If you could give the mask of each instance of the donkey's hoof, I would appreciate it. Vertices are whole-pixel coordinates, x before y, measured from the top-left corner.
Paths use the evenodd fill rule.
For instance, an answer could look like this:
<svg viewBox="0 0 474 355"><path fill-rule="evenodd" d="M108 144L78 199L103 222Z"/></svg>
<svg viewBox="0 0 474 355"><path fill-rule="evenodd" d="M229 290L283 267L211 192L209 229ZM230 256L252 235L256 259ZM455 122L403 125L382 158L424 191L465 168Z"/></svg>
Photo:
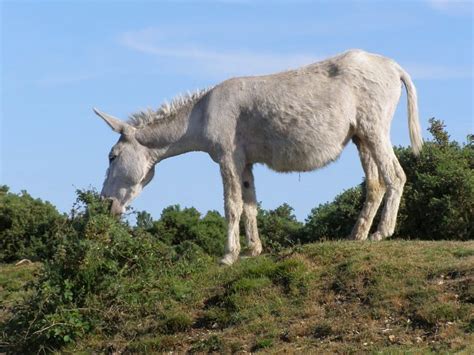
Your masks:
<svg viewBox="0 0 474 355"><path fill-rule="evenodd" d="M258 244L249 245L248 249L245 252L245 256L252 257L254 257L260 255L262 251L262 246L259 242Z"/></svg>
<svg viewBox="0 0 474 355"><path fill-rule="evenodd" d="M383 239L383 237L382 233L378 232L374 232L376 233L371 234L369 238L372 241L379 241Z"/></svg>
<svg viewBox="0 0 474 355"><path fill-rule="evenodd" d="M238 258L238 254L228 253L220 260L220 264L223 265L229 266L235 263L235 262Z"/></svg>
<svg viewBox="0 0 474 355"><path fill-rule="evenodd" d="M367 239L367 235L356 234L356 235L351 234L350 236L345 239L357 241L363 241Z"/></svg>

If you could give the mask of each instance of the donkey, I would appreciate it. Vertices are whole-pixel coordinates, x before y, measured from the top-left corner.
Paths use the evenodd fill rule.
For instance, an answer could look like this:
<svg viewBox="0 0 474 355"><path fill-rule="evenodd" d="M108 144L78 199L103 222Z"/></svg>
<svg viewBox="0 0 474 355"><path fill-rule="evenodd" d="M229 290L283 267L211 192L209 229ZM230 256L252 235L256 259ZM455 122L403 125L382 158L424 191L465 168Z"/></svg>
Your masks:
<svg viewBox="0 0 474 355"><path fill-rule="evenodd" d="M164 104L155 111L149 110L132 114L127 123L97 110L93 109L120 137L109 154L110 163L101 194L112 201L111 213L122 214L125 206L131 202L153 178L155 165L164 159L192 151L205 151L219 165L224 187L225 215L227 222L227 240L222 264L231 265L237 260L240 252L239 223L242 212L250 256L261 254L262 247L257 228L257 204L252 166L261 163L278 172L306 172L322 167L337 159L343 149L351 139L357 146L366 179L366 199L350 237L356 240L367 240L372 221L386 193L386 198L380 222L370 240L379 240L393 235L400 201L406 177L394 153L389 134L391 121L401 94L401 81L407 92L409 130L412 149L415 155L419 154L422 144L418 114L416 90L408 73L393 60L360 50L350 50L332 58L296 69L270 75L233 78L225 81L212 88L176 98L169 104Z"/></svg>

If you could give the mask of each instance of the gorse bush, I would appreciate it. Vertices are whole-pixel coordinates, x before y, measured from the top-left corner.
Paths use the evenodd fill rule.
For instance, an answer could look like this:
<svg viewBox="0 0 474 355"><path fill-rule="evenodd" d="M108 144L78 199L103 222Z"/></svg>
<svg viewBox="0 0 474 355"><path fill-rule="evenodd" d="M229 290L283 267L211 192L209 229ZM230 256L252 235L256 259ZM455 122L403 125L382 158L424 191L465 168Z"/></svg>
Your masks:
<svg viewBox="0 0 474 355"><path fill-rule="evenodd" d="M65 222L66 218L57 211L55 207L48 202L33 198L25 190L19 194L14 194L9 192L7 186L0 186L0 262L11 262L20 259L27 258L35 261L50 258L53 254L58 241L55 237L55 231L61 224Z"/></svg>
<svg viewBox="0 0 474 355"><path fill-rule="evenodd" d="M191 242L202 248L207 253L214 256L223 256L227 230L225 218L216 211L209 211L203 216L194 208L182 208L178 205L168 207L163 210L159 220L155 221L147 212L138 212L137 217L137 228L145 231L164 243L171 246L177 246L186 241ZM286 203L273 210L264 210L259 205L257 219L260 237L265 251L276 251L299 243L302 223L298 221L293 213L293 208ZM243 223L241 223L240 229L243 243L245 234Z"/></svg>
<svg viewBox="0 0 474 355"><path fill-rule="evenodd" d="M300 241L301 236L300 235L303 224L297 220L293 212L293 208L286 203L273 210L265 210L259 207L257 218L258 228L263 247L265 251L276 251L298 244ZM245 234L242 230L241 234Z"/></svg>
<svg viewBox="0 0 474 355"><path fill-rule="evenodd" d="M474 142L471 135L465 144L451 141L443 123L437 120L431 119L431 126L429 130L433 137L432 141L426 142L420 157L415 159L407 148L397 148L396 152L407 175L407 181L402 199L396 233L397 237L413 239L438 240L466 240L474 238Z"/></svg>
<svg viewBox="0 0 474 355"><path fill-rule="evenodd" d="M34 292L29 301L16 307L4 331L15 346L11 351L20 352L27 351L52 350L88 333L92 329L112 326L111 317L117 316L116 311L123 303L128 305L144 301L140 299L129 299L137 296L151 278L156 281L156 273L162 272L164 276L170 272L176 275L189 273L187 265L192 262L194 268L198 268L201 262L206 263L213 261L200 247L188 241L179 244L180 252L143 230L130 228L128 224L116 219L108 214L108 203L100 200L95 192L78 192L78 203L68 223L57 231L60 241L53 257L45 262L42 272L35 284L30 286ZM179 318L172 320L167 319L163 329L178 327Z"/></svg>
<svg viewBox="0 0 474 355"><path fill-rule="evenodd" d="M362 208L363 202L365 197L364 192L365 187L363 183L362 185L349 189L336 197L333 202L324 203L313 209L307 219L300 237L304 243L320 240L341 239L346 238L350 235L351 231ZM376 221L374 221L373 227L376 226Z"/></svg>
<svg viewBox="0 0 474 355"><path fill-rule="evenodd" d="M165 208L161 214L161 218L157 221L148 220L149 227L144 229L167 245L175 246L187 241L191 242L199 246L209 254L218 256L223 254L224 250L226 231L225 219L216 211L209 211L204 217L194 208L188 208L182 209L177 205Z"/></svg>

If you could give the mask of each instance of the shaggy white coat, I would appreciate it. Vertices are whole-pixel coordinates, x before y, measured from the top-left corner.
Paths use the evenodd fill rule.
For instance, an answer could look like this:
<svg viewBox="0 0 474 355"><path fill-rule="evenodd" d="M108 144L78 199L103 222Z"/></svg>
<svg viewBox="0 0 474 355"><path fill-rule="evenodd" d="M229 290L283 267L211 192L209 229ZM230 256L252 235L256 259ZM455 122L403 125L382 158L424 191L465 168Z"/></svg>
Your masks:
<svg viewBox="0 0 474 355"><path fill-rule="evenodd" d="M257 205L252 167L256 163L261 163L278 172L310 171L321 167L335 160L351 139L358 148L363 168L366 175L367 197L351 235L352 239L363 240L367 238L373 219L386 193L386 199L378 229L370 238L377 241L393 234L400 200L406 177L394 153L389 135L390 125L401 94L401 81L407 90L409 131L413 152L418 154L422 146L415 88L408 74L393 60L359 50L351 50L335 57L294 70L263 76L232 78L212 88L179 98L155 111L150 110L134 114L127 123L95 110L121 137L110 153L110 164L101 195L112 199L112 211L119 214L153 177L154 167L161 160L191 151L206 151L220 167L224 188L225 212L228 225L226 253L222 261L225 265L237 261L240 252L239 233L239 221L242 214L251 255L259 255L262 249L256 223Z"/></svg>

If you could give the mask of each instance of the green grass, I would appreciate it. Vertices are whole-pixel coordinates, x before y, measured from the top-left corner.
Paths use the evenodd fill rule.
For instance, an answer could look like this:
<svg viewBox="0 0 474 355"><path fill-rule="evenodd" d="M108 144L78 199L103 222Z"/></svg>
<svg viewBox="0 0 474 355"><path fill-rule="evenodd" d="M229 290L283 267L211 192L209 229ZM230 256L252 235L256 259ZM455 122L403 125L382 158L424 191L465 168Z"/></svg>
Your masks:
<svg viewBox="0 0 474 355"><path fill-rule="evenodd" d="M255 351L270 352L291 351L357 352L364 351L385 353L412 352L422 353L437 352L473 352L474 272L474 242L426 242L393 240L380 242L328 242L311 244L256 258L243 259L231 267L222 267L209 257L161 268L150 274L117 276L108 286L116 289L114 300L108 300L104 294L90 294L87 303L96 316L93 329L60 349L64 351L127 352L224 352ZM4 315L22 296L21 285L32 279L33 271L39 264L21 267L0 265L0 291ZM90 310L80 314L87 318Z"/></svg>

